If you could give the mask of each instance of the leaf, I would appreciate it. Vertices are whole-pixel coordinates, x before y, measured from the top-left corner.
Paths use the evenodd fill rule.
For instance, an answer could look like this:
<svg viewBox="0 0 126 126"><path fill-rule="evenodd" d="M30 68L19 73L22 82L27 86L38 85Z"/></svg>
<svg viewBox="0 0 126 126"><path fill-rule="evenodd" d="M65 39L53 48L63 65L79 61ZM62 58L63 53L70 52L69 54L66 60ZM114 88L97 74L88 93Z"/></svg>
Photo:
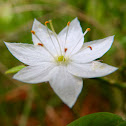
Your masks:
<svg viewBox="0 0 126 126"><path fill-rule="evenodd" d="M6 71L5 74L14 73L15 73L19 71L25 67L27 66L21 65L18 66L14 67Z"/></svg>
<svg viewBox="0 0 126 126"><path fill-rule="evenodd" d="M120 116L110 113L104 112L100 112L98 113L90 114L80 118L69 124L66 126L115 126L119 124L119 123L124 121L123 120Z"/></svg>
<svg viewBox="0 0 126 126"><path fill-rule="evenodd" d="M123 122L116 126L126 126L126 121L124 122Z"/></svg>

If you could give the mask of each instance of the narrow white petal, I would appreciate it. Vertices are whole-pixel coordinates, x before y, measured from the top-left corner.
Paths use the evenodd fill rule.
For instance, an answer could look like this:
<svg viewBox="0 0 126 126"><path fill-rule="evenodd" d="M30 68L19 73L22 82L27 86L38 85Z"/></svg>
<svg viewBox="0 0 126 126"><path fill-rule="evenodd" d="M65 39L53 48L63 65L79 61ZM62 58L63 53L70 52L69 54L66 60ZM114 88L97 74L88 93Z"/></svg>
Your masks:
<svg viewBox="0 0 126 126"><path fill-rule="evenodd" d="M59 46L57 40L52 31L35 19L33 25L32 30L36 32L34 33L38 36L36 37L33 33L32 35L32 39L34 44L36 45L38 43L43 43L53 55L57 55L57 49L59 53Z"/></svg>
<svg viewBox="0 0 126 126"><path fill-rule="evenodd" d="M61 99L62 101L70 107L72 107L76 101L82 89L82 79L74 76L67 72L66 67L62 66L57 66L59 67L55 67L51 72L51 77L49 81L51 86L55 92Z"/></svg>
<svg viewBox="0 0 126 126"><path fill-rule="evenodd" d="M27 83L38 83L42 82L49 81L49 72L53 69L55 65L52 63L42 63L42 64L35 66L28 66L19 71L18 73L13 76L14 79Z"/></svg>
<svg viewBox="0 0 126 126"><path fill-rule="evenodd" d="M83 48L77 53L70 58L75 62L80 63L87 63L101 57L102 56L109 50L113 42L114 38L114 36L110 36L108 37L103 39L97 40L96 40L89 42L84 43Z"/></svg>
<svg viewBox="0 0 126 126"><path fill-rule="evenodd" d="M33 26L32 25L32 30L36 32L34 33L38 33L36 34L40 36L37 37L41 37L41 39L45 41L49 36L49 34L48 34L46 26L39 22L38 20L34 19ZM40 43L40 42L32 33L32 36L34 44ZM50 31L52 30L48 29L50 33L52 32Z"/></svg>
<svg viewBox="0 0 126 126"><path fill-rule="evenodd" d="M24 63L28 65L36 65L41 63L42 62L49 62L53 60L53 57L42 47L38 45L34 46L36 45L29 44L15 43L11 43L5 42L6 45L9 50L12 54L14 56L19 60Z"/></svg>
<svg viewBox="0 0 126 126"><path fill-rule="evenodd" d="M73 63L69 64L67 68L70 73L76 76L86 78L92 78L105 76L117 70L118 68L108 65L104 63L101 63L97 61L94 61L89 63L83 64L75 63L71 62Z"/></svg>
<svg viewBox="0 0 126 126"><path fill-rule="evenodd" d="M82 29L80 25L80 23L76 17L70 24L69 26L69 30L67 25L58 35L62 41L63 45L65 44L63 43L66 43L65 47L66 48L67 48L66 56L67 55L71 54L70 53L73 54L77 52L82 46L84 41L84 37L82 37L83 35ZM80 41L78 45L77 44L80 39ZM66 38L66 33L67 35L67 39ZM67 34L67 30L68 30L68 34ZM74 50L75 45L76 47ZM64 41L66 40L66 42ZM71 52L72 50L72 53Z"/></svg>

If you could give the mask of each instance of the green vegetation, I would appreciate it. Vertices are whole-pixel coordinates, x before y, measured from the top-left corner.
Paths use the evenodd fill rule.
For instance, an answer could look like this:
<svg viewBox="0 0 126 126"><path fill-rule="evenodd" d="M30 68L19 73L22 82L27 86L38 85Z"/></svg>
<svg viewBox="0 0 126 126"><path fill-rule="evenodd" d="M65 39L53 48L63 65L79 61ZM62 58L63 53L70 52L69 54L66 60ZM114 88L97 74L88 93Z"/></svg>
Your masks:
<svg viewBox="0 0 126 126"><path fill-rule="evenodd" d="M114 0L58 0L1 0L0 3L0 126L65 126L74 120L82 116L93 113L97 112L101 112L105 111L115 113L123 118L126 118L126 1ZM3 41L10 42L27 43L32 44L31 32L32 24L35 17L37 19L43 23L46 21L51 19L57 33L65 27L68 22L76 17L79 19L84 32L88 27L92 28L90 32L86 34L85 38L85 42L103 38L108 36L115 35L114 43L109 51L101 58L103 62L108 64L120 68L117 71L107 76L102 78L88 79L84 79L84 83L83 90L80 95L76 103L72 109L70 109L65 105L63 103L53 91L48 83L31 85L17 81L12 78L13 74L4 74L9 69L15 67L19 65L23 66L21 62L11 55L11 54L6 47Z"/></svg>

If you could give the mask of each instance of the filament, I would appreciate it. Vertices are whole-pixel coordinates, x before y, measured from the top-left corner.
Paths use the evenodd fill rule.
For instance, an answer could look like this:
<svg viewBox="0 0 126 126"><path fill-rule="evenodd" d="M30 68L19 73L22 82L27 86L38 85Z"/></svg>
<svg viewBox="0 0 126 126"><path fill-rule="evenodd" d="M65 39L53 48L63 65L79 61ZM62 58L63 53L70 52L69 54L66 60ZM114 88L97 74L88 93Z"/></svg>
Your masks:
<svg viewBox="0 0 126 126"><path fill-rule="evenodd" d="M40 42L43 46L50 54L54 59L55 59L55 58L49 50L44 46L42 41L40 39L36 34L35 31L32 30L31 32L34 36L35 34L35 36ZM40 44L39 43L39 45L40 45Z"/></svg>
<svg viewBox="0 0 126 126"><path fill-rule="evenodd" d="M52 21L53 20L49 20L49 23L54 35L56 37L60 50L62 56L62 54L61 47L56 33L53 26Z"/></svg>
<svg viewBox="0 0 126 126"><path fill-rule="evenodd" d="M71 54L76 47L84 36L85 36L88 31L92 31L91 30L90 28L87 28L80 39L79 40L70 53Z"/></svg>
<svg viewBox="0 0 126 126"><path fill-rule="evenodd" d="M55 45L51 36L49 30L47 26L47 23L49 23L49 21L46 21L45 24L47 31L52 42L57 53L58 55L58 52Z"/></svg>

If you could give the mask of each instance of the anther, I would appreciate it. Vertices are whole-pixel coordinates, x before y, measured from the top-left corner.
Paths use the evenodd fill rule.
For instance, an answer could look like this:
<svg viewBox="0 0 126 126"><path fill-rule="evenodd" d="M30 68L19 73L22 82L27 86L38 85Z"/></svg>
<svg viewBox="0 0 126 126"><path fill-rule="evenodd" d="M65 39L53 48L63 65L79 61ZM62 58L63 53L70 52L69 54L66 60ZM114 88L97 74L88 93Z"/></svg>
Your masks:
<svg viewBox="0 0 126 126"><path fill-rule="evenodd" d="M64 51L65 53L67 50L67 48L65 48Z"/></svg>
<svg viewBox="0 0 126 126"><path fill-rule="evenodd" d="M91 29L89 28L87 28L86 31L91 31Z"/></svg>
<svg viewBox="0 0 126 126"><path fill-rule="evenodd" d="M69 21L67 24L67 26L69 26L71 22Z"/></svg>
<svg viewBox="0 0 126 126"><path fill-rule="evenodd" d="M90 46L87 47L91 49L89 50L92 50L92 47Z"/></svg>
<svg viewBox="0 0 126 126"><path fill-rule="evenodd" d="M79 40L73 49L70 53L71 55L72 52L82 39L87 33L88 31L92 31L91 30L90 28L87 28L85 32L84 31L83 35ZM90 48L92 51L92 47L90 46L87 47Z"/></svg>
<svg viewBox="0 0 126 126"><path fill-rule="evenodd" d="M34 34L35 34L35 31L31 30L31 33Z"/></svg>
<svg viewBox="0 0 126 126"><path fill-rule="evenodd" d="M42 43L38 43L37 45L44 46Z"/></svg>
<svg viewBox="0 0 126 126"><path fill-rule="evenodd" d="M49 21L46 21L45 23L46 27L48 22L49 24Z"/></svg>

